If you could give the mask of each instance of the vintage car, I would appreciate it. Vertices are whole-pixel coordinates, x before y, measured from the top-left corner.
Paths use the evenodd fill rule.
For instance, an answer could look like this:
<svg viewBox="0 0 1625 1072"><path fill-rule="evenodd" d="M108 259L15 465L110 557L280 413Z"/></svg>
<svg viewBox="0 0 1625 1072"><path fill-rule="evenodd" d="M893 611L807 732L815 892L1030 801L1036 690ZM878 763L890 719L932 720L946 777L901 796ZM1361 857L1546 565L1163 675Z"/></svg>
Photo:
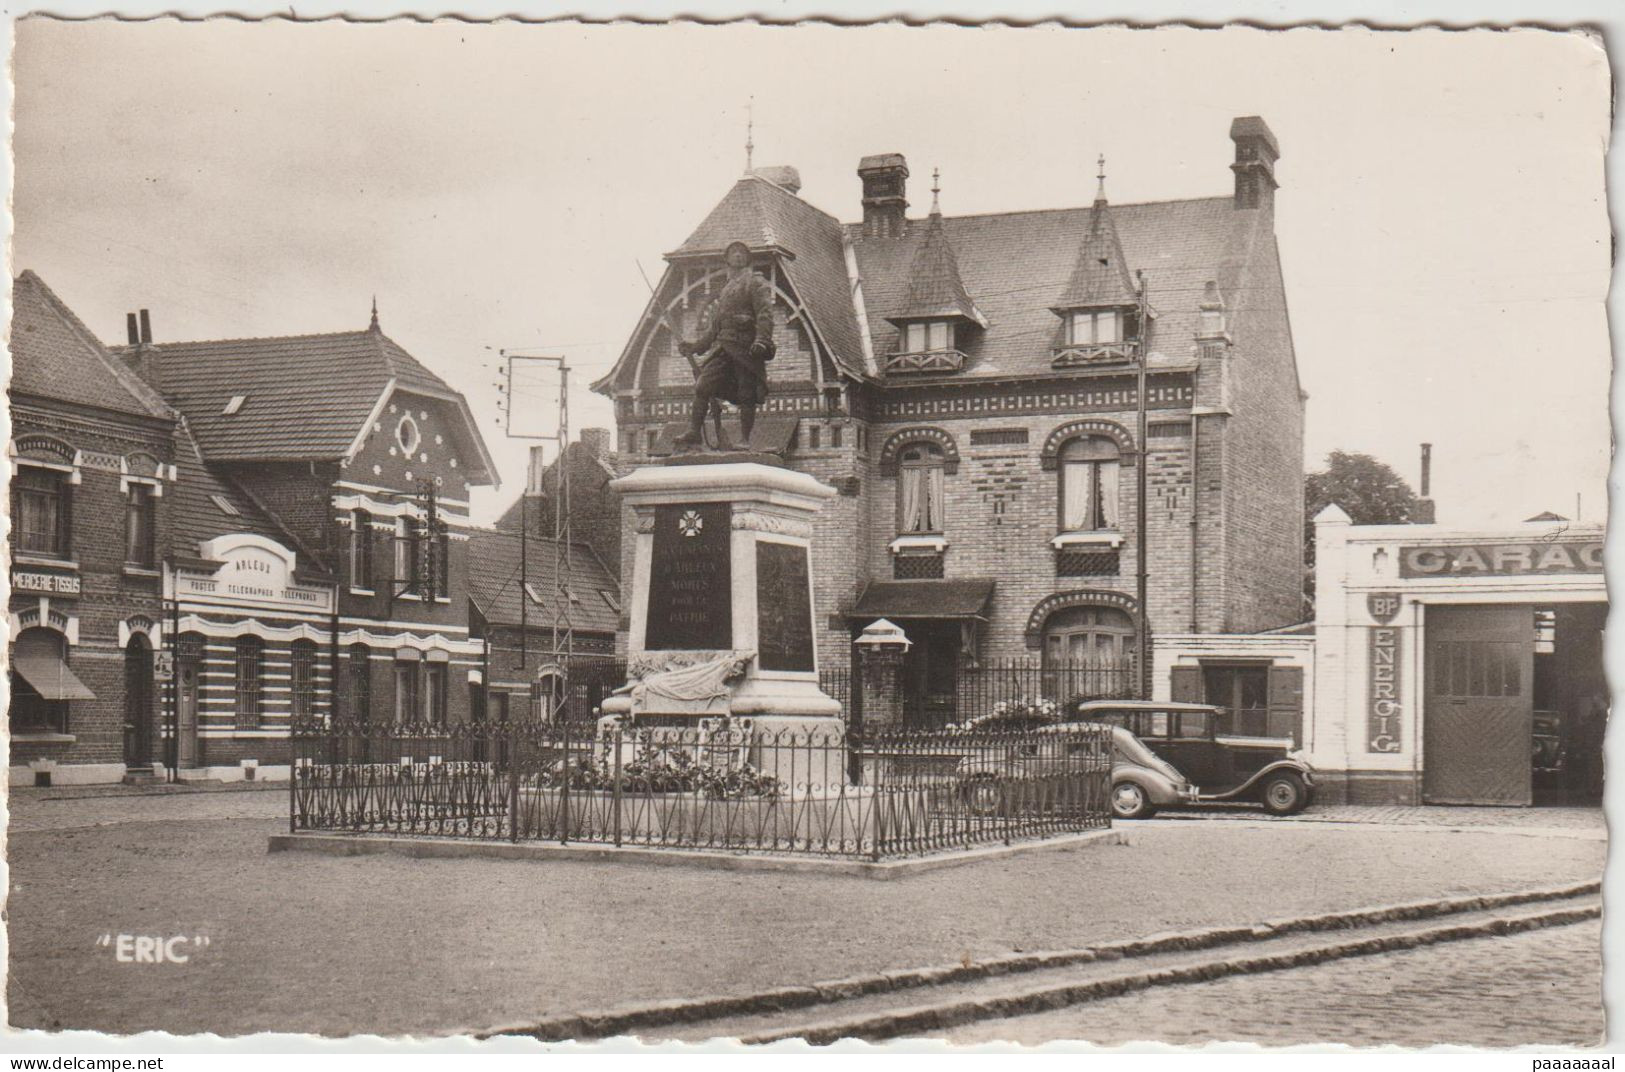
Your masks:
<svg viewBox="0 0 1625 1072"><path fill-rule="evenodd" d="M1223 709L1209 705L1185 702L1126 701L1085 701L1069 705L1065 718L1081 723L1104 723L1125 729L1198 789L1198 802L1258 801L1270 814L1291 815L1308 806L1314 791L1313 771L1295 750L1290 739L1224 735L1221 731ZM1158 802L1148 799L1135 803L1135 790L1126 784L1118 786L1114 769L1113 805L1115 814L1124 818L1144 817L1152 812Z"/></svg>
<svg viewBox="0 0 1625 1072"><path fill-rule="evenodd" d="M1158 757L1123 726L1100 722L1072 722L1037 727L1027 741L967 756L956 770L965 807L974 815L988 816L1018 808L1020 794L1050 777L1089 768L1093 762L1111 766L1110 799L1114 815L1124 818L1148 817L1158 807L1196 803L1197 791L1175 768ZM1100 754L1106 739L1110 740L1110 758Z"/></svg>

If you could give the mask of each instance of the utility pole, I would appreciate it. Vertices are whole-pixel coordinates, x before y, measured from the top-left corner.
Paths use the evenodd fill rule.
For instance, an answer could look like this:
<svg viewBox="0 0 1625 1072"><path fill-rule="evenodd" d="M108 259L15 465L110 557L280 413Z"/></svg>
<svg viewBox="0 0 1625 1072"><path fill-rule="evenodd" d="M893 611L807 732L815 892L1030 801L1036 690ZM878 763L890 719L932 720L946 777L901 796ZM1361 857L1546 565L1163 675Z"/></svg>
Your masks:
<svg viewBox="0 0 1625 1072"><path fill-rule="evenodd" d="M1136 476L1136 594L1140 618L1137 641L1138 684L1141 698L1148 699L1151 694L1151 679L1148 601L1148 526L1147 522L1149 453L1148 442L1147 364L1151 333L1147 287L1143 272L1137 272L1139 330L1141 339L1137 363L1136 413L1139 454Z"/></svg>

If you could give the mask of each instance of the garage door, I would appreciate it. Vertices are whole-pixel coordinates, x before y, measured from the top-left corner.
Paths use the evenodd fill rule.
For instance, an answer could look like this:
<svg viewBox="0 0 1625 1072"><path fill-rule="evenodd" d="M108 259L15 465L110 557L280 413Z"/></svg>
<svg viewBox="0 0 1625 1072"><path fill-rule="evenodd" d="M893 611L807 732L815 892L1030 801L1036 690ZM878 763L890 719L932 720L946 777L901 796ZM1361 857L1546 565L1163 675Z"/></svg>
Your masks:
<svg viewBox="0 0 1625 1072"><path fill-rule="evenodd" d="M1458 804L1527 805L1531 800L1533 616L1528 606L1489 606L1481 607L1428 607L1426 614L1423 798L1429 803Z"/></svg>

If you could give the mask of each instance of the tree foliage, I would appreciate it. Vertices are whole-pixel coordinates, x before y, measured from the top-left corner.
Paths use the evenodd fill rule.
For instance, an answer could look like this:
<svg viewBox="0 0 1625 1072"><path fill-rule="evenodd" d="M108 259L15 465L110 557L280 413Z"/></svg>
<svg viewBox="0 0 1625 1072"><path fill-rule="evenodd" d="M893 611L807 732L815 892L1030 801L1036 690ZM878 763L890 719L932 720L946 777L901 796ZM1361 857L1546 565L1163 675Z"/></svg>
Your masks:
<svg viewBox="0 0 1625 1072"><path fill-rule="evenodd" d="M1307 475L1305 485L1304 551L1306 601L1312 607L1314 592L1313 568L1315 563L1314 518L1328 505L1336 503L1355 525L1393 524L1411 523L1423 520L1423 502L1401 476L1385 463L1367 454L1339 451L1328 454L1325 469Z"/></svg>

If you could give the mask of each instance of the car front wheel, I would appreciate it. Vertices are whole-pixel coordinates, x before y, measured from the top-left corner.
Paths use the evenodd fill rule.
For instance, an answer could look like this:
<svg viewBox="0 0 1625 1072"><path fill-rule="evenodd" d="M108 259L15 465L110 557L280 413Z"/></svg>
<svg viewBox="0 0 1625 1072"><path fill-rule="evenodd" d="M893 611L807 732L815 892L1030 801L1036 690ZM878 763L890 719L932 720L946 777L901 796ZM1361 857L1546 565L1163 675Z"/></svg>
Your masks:
<svg viewBox="0 0 1625 1072"><path fill-rule="evenodd" d="M1270 814L1283 816L1295 814L1303 809L1308 803L1308 792L1302 778L1292 772L1283 772L1267 778L1260 790L1260 799L1264 807Z"/></svg>
<svg viewBox="0 0 1625 1072"><path fill-rule="evenodd" d="M1111 798L1112 810L1115 817L1121 819L1136 819L1147 818L1154 814L1155 808L1142 787L1132 782L1119 782L1113 786Z"/></svg>

